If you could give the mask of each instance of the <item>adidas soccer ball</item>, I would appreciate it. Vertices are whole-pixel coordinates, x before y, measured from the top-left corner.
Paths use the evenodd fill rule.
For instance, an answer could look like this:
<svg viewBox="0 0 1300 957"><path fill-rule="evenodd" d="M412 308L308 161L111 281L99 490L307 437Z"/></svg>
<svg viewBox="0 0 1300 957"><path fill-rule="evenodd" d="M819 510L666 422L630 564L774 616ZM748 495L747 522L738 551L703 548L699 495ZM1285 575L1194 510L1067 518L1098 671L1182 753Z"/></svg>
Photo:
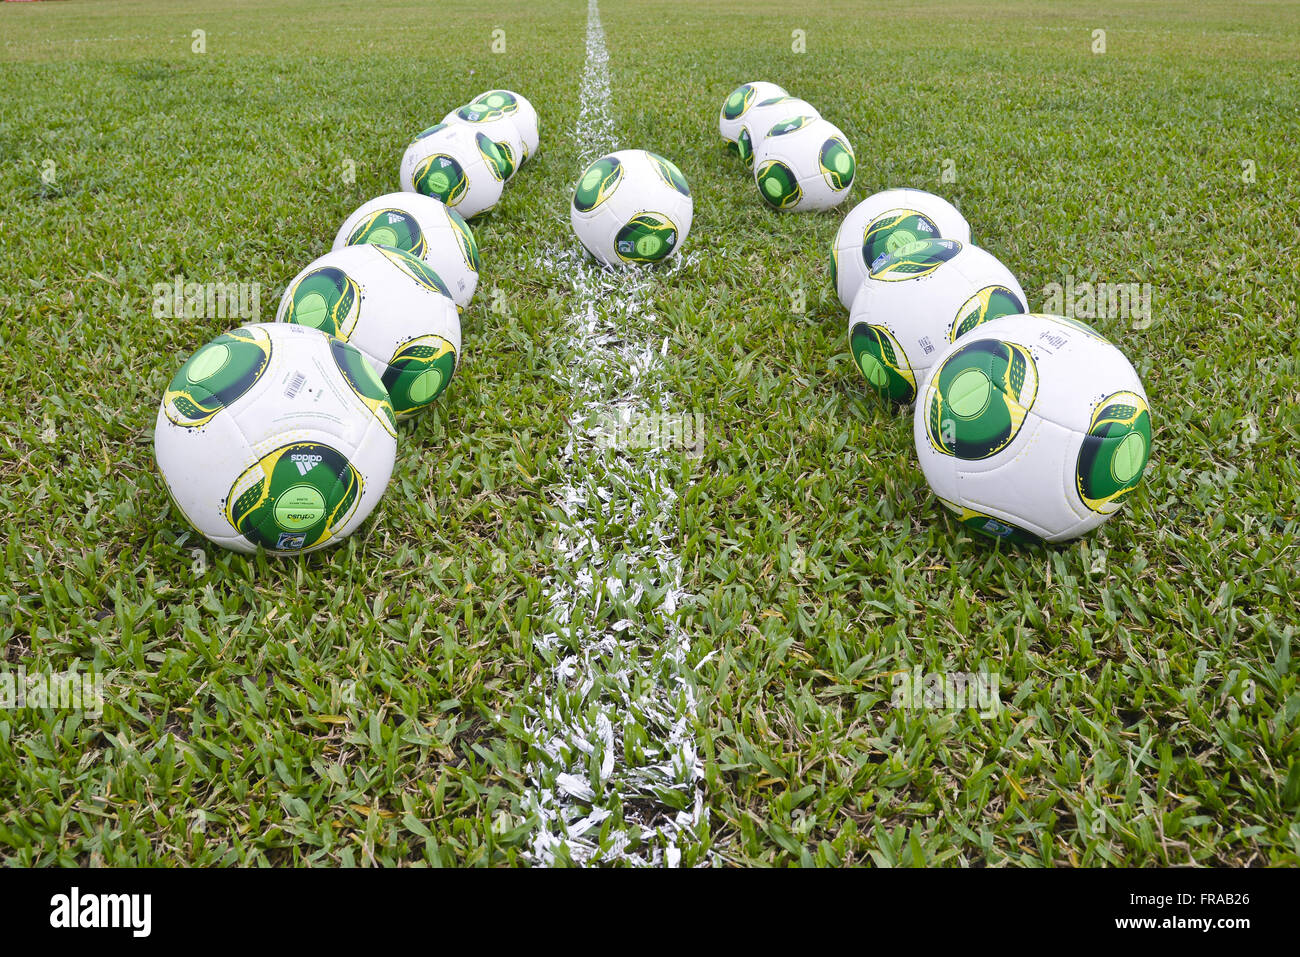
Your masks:
<svg viewBox="0 0 1300 957"><path fill-rule="evenodd" d="M938 358L918 397L914 418L914 438L921 467L932 490L969 528L996 537L1020 542L1068 540L1092 530L1117 511L1143 477L1151 445L1151 422L1147 399L1137 373L1119 350L1086 324L1057 316L1017 315L995 319L950 346Z"/></svg>
<svg viewBox="0 0 1300 957"><path fill-rule="evenodd" d="M503 116L511 118L523 141L524 151L521 162L525 162L537 153L539 146L539 125L538 114L528 99L516 92L498 89L485 92L476 97L468 106L479 112L484 112L493 117Z"/></svg>
<svg viewBox="0 0 1300 957"><path fill-rule="evenodd" d="M361 206L346 219L337 234L332 249L338 250L350 245L380 244L404 250L423 260L446 285L453 300L462 308L469 304L476 289L480 265L480 254L473 232L460 215L433 197L409 192L399 192L376 197Z"/></svg>
<svg viewBox="0 0 1300 957"><path fill-rule="evenodd" d="M940 197L922 190L899 188L876 193L856 205L845 218L832 246L832 278L840 300L846 309L851 309L855 298L871 265L879 256L920 239L937 238L953 239L965 244L972 240L969 223L956 208Z"/></svg>
<svg viewBox="0 0 1300 957"><path fill-rule="evenodd" d="M753 81L739 86L731 92L724 102L719 115L719 132L726 145L727 150L737 156L741 155L739 139L746 115L762 101L788 97L787 91L776 84L764 81Z"/></svg>
<svg viewBox="0 0 1300 957"><path fill-rule="evenodd" d="M441 122L447 125L464 125L487 136L494 142L504 161L504 175L507 182L512 178L526 158L526 147L514 119L500 112L471 103L449 113Z"/></svg>
<svg viewBox="0 0 1300 957"><path fill-rule="evenodd" d="M757 152L775 125L801 117L820 119L820 113L808 101L786 95L772 97L759 101L742 117L736 139L736 151L748 169L753 170Z"/></svg>
<svg viewBox="0 0 1300 957"><path fill-rule="evenodd" d="M881 396L902 403L912 402L929 366L946 346L985 322L1004 315L1022 313L1027 309L1025 294L1014 275L998 260L983 249L946 238L915 241L875 260L855 299L848 323L849 345L857 366Z"/></svg>
<svg viewBox="0 0 1300 957"><path fill-rule="evenodd" d="M157 467L178 510L197 531L221 546L248 554L260 547L274 554L301 554L338 542L353 532L375 508L389 482L396 454L396 427L387 392L356 348L316 330L298 326L257 324L233 330L207 343L188 359L166 389L156 421L154 438Z"/></svg>
<svg viewBox="0 0 1300 957"><path fill-rule="evenodd" d="M693 212L693 202L687 182L677 167L665 158L644 150L622 150L600 158L588 166L578 183L571 206L571 224L577 236L591 254L608 265L638 264L659 262L673 255L680 247L689 233Z"/></svg>
<svg viewBox="0 0 1300 957"><path fill-rule="evenodd" d="M469 125L440 123L423 131L406 149L400 167L400 182L403 190L435 197L468 219L492 208L500 200L508 167L507 161L491 137Z"/></svg>
<svg viewBox="0 0 1300 957"><path fill-rule="evenodd" d="M852 148L837 127L827 121L808 114L801 114L773 125L755 151L754 176L761 197L772 208L783 211L828 209L838 204L847 196L853 180L856 166Z"/></svg>
<svg viewBox="0 0 1300 957"><path fill-rule="evenodd" d="M428 407L451 382L461 348L461 331L458 311L440 277L419 259L405 251L376 243L345 247L322 256L297 275L284 292L277 314L277 321L316 327L353 345L366 357L390 395L392 407L398 417L412 416Z"/></svg>

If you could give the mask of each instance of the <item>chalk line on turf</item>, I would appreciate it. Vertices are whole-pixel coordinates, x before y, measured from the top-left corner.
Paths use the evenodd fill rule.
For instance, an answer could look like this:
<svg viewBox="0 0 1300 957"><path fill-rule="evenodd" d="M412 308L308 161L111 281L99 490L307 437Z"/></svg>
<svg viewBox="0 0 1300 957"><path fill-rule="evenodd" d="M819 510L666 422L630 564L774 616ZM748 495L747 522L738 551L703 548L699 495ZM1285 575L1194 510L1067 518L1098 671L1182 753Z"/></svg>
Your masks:
<svg viewBox="0 0 1300 957"><path fill-rule="evenodd" d="M651 295L682 263L652 272L608 270L591 261L570 237L569 243L545 253L539 267L570 287L570 307L556 375L575 400L562 465L568 480L553 498L559 517L549 551L553 567L547 582L548 619L533 644L548 666L538 677L539 705L526 726L537 757L528 765L529 791L524 805L538 820L529 855L538 864L553 864L561 854L578 863L616 862L675 866L698 833L703 816L703 765L692 738L696 701L689 673L689 640L677 618L684 599L681 559L676 551L674 468L662 449L632 447L613 423L668 413L671 403L660 376L668 340L657 341ZM589 0L585 60L574 138L583 164L616 148L607 51L597 0Z"/></svg>

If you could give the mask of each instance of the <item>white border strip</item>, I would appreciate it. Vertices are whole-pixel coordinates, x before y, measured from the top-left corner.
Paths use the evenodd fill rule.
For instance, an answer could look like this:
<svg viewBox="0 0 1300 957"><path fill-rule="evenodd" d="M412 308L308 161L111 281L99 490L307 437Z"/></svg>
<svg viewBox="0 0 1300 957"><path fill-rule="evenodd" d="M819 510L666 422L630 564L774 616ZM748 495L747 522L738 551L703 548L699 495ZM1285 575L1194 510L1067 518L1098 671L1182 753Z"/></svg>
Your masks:
<svg viewBox="0 0 1300 957"><path fill-rule="evenodd" d="M677 619L684 598L674 516L676 496L661 450L621 447L609 423L667 414L671 402L659 375L668 343L636 342L651 324L650 293L672 270L615 272L596 265L571 241L541 260L540 268L570 285L572 306L556 375L575 400L563 466L569 480L553 499L561 515L551 547L554 570L547 581L548 621L534 640L534 650L551 664L536 680L540 705L527 724L536 759L528 765L529 788L524 807L538 820L530 851L535 864L552 864L561 856L578 863L678 864L683 846L695 840L703 814L703 766L692 737L696 702L688 665L689 641ZM615 149L607 50L597 0L589 0L585 64L574 136L583 163Z"/></svg>

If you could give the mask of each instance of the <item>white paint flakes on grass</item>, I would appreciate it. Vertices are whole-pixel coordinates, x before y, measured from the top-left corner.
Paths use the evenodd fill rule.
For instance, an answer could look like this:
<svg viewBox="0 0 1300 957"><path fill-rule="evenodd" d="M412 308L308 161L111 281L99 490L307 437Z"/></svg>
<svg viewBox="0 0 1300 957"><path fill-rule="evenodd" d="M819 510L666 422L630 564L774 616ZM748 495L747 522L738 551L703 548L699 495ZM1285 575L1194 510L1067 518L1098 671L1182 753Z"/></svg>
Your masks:
<svg viewBox="0 0 1300 957"><path fill-rule="evenodd" d="M538 266L570 287L567 327L556 375L574 399L563 466L568 482L553 496L557 515L548 588L548 616L533 645L549 666L538 678L540 704L527 727L536 757L529 766L528 809L539 821L530 849L535 862L624 863L675 866L697 837L703 814L703 768L691 733L696 704L688 667L689 640L677 620L684 594L677 537L675 476L679 473L673 451L620 444L609 423L668 413L672 401L660 382L668 339L656 335L650 295L675 269L616 273L594 264L572 243L544 256ZM584 163L615 148L610 102L608 59L596 0L589 0L586 57L575 137Z"/></svg>

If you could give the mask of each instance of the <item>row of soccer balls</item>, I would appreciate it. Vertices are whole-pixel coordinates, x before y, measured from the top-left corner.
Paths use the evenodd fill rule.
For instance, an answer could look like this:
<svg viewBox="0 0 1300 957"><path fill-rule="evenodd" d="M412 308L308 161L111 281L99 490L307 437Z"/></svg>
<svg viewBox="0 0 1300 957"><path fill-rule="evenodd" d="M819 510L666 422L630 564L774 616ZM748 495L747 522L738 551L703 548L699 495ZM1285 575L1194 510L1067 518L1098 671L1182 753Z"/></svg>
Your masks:
<svg viewBox="0 0 1300 957"><path fill-rule="evenodd" d="M783 87L763 80L740 84L725 100L719 113L719 131L729 151L738 156L752 173L761 199L772 208L784 211L829 209L839 204L848 194L854 180L856 165L854 153L846 136L806 101L790 96Z"/></svg>
<svg viewBox="0 0 1300 957"><path fill-rule="evenodd" d="M501 198L504 187L528 159L536 154L539 144L538 113L524 96L510 90L489 90L445 116L442 121L420 133L404 152L400 167L401 189L437 198L467 220L493 208Z"/></svg>
<svg viewBox="0 0 1300 957"><path fill-rule="evenodd" d="M1004 263L972 243L970 225L957 209L940 197L919 190L892 189L868 197L845 217L832 248L832 275L840 302L849 309L848 336L852 357L870 385L886 399L902 404L914 402L914 442L922 470L933 491L966 525L979 532L1014 541L1064 541L1092 530L1117 511L1143 477L1150 450L1151 422L1147 397L1136 371L1122 353L1090 326L1071 318L1029 314L1024 289Z"/></svg>
<svg viewBox="0 0 1300 957"><path fill-rule="evenodd" d="M186 361L165 390L155 425L155 455L170 496L191 525L214 542L242 552L303 553L345 538L370 514L387 487L395 461L398 419L426 410L451 383L461 351L460 311L471 301L477 286L481 257L472 231L453 205L472 215L492 207L517 166L537 150L537 116L524 98L509 91L489 91L422 134L408 147L401 166L402 192L375 197L346 217L329 252L302 270L287 287L273 324L256 324L230 331L205 344Z"/></svg>

